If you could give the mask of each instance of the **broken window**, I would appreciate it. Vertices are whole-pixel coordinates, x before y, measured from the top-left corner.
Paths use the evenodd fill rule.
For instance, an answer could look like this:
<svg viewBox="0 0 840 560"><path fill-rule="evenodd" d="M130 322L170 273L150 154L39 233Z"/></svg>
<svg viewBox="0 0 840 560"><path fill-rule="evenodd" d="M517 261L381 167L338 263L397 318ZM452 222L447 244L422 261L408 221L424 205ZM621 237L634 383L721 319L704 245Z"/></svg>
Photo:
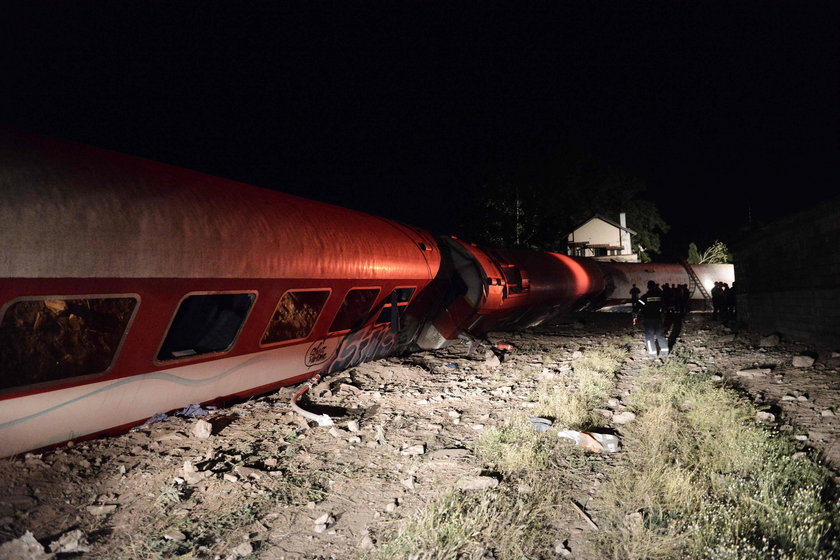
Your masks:
<svg viewBox="0 0 840 560"><path fill-rule="evenodd" d="M509 292L515 294L519 294L528 291L523 284L523 280L520 268L514 265L505 264L501 266L501 270L505 278L507 287Z"/></svg>
<svg viewBox="0 0 840 560"><path fill-rule="evenodd" d="M329 290L321 290L319 291L290 291L285 293L280 300L261 340L263 345L308 337L329 296Z"/></svg>
<svg viewBox="0 0 840 560"><path fill-rule="evenodd" d="M415 288L398 288L393 291L388 299L386 299L384 306L379 315L375 324L381 324L389 322L394 322L394 319L402 316L414 292ZM393 310L396 304L396 311Z"/></svg>
<svg viewBox="0 0 840 560"><path fill-rule="evenodd" d="M111 367L137 305L137 297L75 297L71 298L25 299L10 303L0 322L0 389L80 376L103 373Z"/></svg>
<svg viewBox="0 0 840 560"><path fill-rule="evenodd" d="M245 320L255 298L255 294L247 293L224 294L199 294L186 297L181 303L160 350L157 357L159 362L211 353L228 351L232 346Z"/></svg>
<svg viewBox="0 0 840 560"><path fill-rule="evenodd" d="M351 329L358 326L358 324L369 312L379 293L379 288L353 289L348 292L330 328L330 332L336 332Z"/></svg>

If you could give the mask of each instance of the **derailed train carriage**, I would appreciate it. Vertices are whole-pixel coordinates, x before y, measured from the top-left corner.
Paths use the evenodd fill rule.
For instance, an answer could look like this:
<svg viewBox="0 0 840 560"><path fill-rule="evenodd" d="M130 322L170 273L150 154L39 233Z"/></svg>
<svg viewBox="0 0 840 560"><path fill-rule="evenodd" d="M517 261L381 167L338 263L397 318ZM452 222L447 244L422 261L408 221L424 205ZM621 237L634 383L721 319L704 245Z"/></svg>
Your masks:
<svg viewBox="0 0 840 560"><path fill-rule="evenodd" d="M610 299L611 271L591 260L550 253L522 252L480 247L375 216L111 152L23 133L0 132L0 243L0 457L47 448L68 440L125 430L162 411L250 396L399 352L440 348L465 338L480 338L490 330L515 329L536 325L555 314Z"/></svg>

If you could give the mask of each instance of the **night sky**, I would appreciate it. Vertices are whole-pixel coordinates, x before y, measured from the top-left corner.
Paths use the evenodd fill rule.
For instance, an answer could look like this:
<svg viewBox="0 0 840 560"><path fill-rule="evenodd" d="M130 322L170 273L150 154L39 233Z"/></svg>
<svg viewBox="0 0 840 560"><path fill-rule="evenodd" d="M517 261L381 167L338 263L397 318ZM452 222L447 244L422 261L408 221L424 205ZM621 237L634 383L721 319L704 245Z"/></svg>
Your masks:
<svg viewBox="0 0 840 560"><path fill-rule="evenodd" d="M672 230L663 240L665 260L684 256L688 242L729 241L746 221L768 222L837 195L840 172L840 2L682 2L516 2L112 2L29 0L4 7L0 33L0 124L94 145L405 221L441 233L461 233L466 206L476 204L480 171L507 158L573 143L607 164L642 179Z"/></svg>

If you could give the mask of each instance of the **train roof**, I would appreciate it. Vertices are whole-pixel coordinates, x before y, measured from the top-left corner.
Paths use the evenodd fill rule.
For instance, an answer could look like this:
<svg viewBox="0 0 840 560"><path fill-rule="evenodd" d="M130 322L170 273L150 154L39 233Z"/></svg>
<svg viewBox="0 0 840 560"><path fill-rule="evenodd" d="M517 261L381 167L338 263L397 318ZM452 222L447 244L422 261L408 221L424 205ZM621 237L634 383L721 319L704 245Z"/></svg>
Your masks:
<svg viewBox="0 0 840 560"><path fill-rule="evenodd" d="M428 278L436 273L440 258L431 234L376 216L130 156L17 131L0 131L0 245L0 278L106 277L121 278L346 278L361 279Z"/></svg>

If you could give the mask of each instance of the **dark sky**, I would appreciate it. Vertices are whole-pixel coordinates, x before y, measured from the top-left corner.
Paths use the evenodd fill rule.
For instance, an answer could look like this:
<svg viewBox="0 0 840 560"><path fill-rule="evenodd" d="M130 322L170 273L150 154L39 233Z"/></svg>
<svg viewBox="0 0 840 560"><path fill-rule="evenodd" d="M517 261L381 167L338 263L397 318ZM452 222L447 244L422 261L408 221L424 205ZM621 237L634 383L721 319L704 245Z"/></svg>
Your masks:
<svg viewBox="0 0 840 560"><path fill-rule="evenodd" d="M743 2L368 2L52 2L27 0L4 8L0 32L0 122L402 220L441 233L458 233L467 205L473 204L480 170L508 157L571 142L648 183L648 194L673 230L664 240L667 256L682 256L689 241L727 240L748 219L768 221L817 204L837 192L840 176L840 2L781 1Z"/></svg>

